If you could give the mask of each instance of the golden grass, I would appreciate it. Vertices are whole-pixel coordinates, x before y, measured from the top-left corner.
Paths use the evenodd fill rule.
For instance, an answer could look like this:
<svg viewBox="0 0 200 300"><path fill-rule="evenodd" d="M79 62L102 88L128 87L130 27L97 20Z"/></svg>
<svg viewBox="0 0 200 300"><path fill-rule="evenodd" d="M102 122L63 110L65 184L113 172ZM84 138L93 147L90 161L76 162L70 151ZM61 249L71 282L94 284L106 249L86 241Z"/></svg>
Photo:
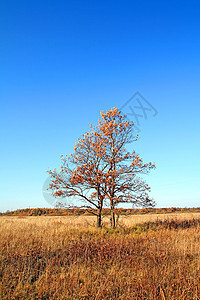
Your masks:
<svg viewBox="0 0 200 300"><path fill-rule="evenodd" d="M119 229L115 231L109 229L109 218L104 219L105 228L99 230L94 227L96 218L88 216L73 217L69 216L57 217L0 217L0 299L125 299L200 299L200 226L194 226L169 230L159 226L154 230L137 227L136 231L134 227L136 223L154 222L158 219L176 219L175 222L186 219L200 218L199 214L185 214L155 215L138 215L119 218Z"/></svg>
<svg viewBox="0 0 200 300"><path fill-rule="evenodd" d="M169 221L173 219L174 220L189 220L194 218L196 219L200 218L200 213L172 213L168 214L151 214L135 215L121 216L119 219L119 224L127 226L133 226L136 224L140 224L146 222L155 222L158 220L169 220Z"/></svg>
<svg viewBox="0 0 200 300"><path fill-rule="evenodd" d="M33 224L31 225L39 224L46 227L50 226L55 223L59 223L59 222L64 224L68 227L78 228L81 226L85 227L89 226L96 227L96 216L87 216L81 215L79 216L41 216L37 217L33 216L14 216L10 217L6 216L0 216L0 224L6 223L6 227L11 226L12 228L13 222L18 227L25 224ZM127 215L123 215L119 217L119 225L125 226L129 226L129 227L146 222L154 222L158 220L187 220L195 218L196 219L200 218L200 213L171 213L169 214L147 214ZM110 223L109 216L105 216L103 219L103 227L109 227Z"/></svg>

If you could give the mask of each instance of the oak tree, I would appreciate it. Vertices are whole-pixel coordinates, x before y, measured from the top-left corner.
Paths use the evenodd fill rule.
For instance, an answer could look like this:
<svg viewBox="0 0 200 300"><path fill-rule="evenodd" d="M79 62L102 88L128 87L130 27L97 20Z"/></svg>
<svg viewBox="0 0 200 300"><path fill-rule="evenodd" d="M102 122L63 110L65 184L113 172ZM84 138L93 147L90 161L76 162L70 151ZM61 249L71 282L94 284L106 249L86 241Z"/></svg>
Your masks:
<svg viewBox="0 0 200 300"><path fill-rule="evenodd" d="M97 227L101 227L102 223L102 208L109 204L111 213L111 225L114 229L116 225L115 214L115 208L121 203L131 203L137 206L154 206L154 201L147 196L150 188L139 175L146 174L155 167L155 163L143 163L143 161L135 151L129 152L125 147L129 144L139 139L133 122L129 122L123 114L117 108L113 108L105 113L101 111L101 119L99 119L97 126L90 126L90 130L83 135L78 141L74 148L74 153L68 156L62 157L62 163L60 173L56 169L48 171L51 178L50 190L51 188L55 197L75 197L83 202L83 207L92 211L97 215Z"/></svg>
<svg viewBox="0 0 200 300"><path fill-rule="evenodd" d="M107 183L107 179L105 176L105 171L107 167L107 163L103 160L104 154L102 149L103 141L97 132L94 127L90 126L91 130L85 133L78 141L74 148L74 153L68 156L62 157L62 163L60 173L56 169L48 171L48 172L51 177L51 182L49 186L52 189L54 197L74 198L78 201L79 200L84 204L80 207L86 209L97 216L97 227L102 227L102 211L106 193L105 192ZM78 207L70 202L68 207Z"/></svg>
<svg viewBox="0 0 200 300"><path fill-rule="evenodd" d="M121 113L116 107L105 113L101 111L101 120L99 120L99 127L104 144L106 148L104 160L107 162L107 174L108 182L107 180L106 198L108 198L110 202L111 216L111 225L114 229L116 225L115 215L114 211L117 205L121 203L131 203L137 206L147 207L148 206L154 206L155 202L148 195L150 188L140 176L140 175L149 173L151 169L155 169L155 163L145 163L134 150L130 152L126 150L126 146L138 140L138 135L133 122L127 121L126 116Z"/></svg>

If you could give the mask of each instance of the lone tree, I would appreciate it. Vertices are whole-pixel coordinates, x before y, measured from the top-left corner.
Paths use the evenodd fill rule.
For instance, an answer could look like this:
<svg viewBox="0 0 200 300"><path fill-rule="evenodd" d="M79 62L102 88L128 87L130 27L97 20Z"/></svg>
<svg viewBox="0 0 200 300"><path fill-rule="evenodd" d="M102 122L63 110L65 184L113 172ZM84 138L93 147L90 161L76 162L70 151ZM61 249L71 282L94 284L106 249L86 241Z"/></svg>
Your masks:
<svg viewBox="0 0 200 300"><path fill-rule="evenodd" d="M131 203L137 206L147 207L155 205L154 201L147 196L151 188L138 176L141 174L148 174L151 169L155 168L155 163L143 163L142 159L134 151L128 152L124 146L138 140L138 135L134 132L136 131L133 122L126 121L126 116L121 113L117 108L113 108L105 113L101 111L101 116L96 127L90 126L90 131L86 132L74 147L74 153L62 158L62 163L60 173L55 170L48 172L51 177L50 189L52 189L54 197L75 197L83 202L83 207L93 211L97 216L97 227L101 227L102 223L102 208L109 203L111 214L111 227L116 228L115 209L119 203Z"/></svg>

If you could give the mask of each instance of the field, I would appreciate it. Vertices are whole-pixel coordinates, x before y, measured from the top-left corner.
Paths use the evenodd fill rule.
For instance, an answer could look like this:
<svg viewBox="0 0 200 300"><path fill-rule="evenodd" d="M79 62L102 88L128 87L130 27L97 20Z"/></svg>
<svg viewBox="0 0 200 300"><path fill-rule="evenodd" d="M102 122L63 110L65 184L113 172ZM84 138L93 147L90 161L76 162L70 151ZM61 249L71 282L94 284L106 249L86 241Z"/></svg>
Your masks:
<svg viewBox="0 0 200 300"><path fill-rule="evenodd" d="M103 220L105 226L101 230L95 228L95 218L88 216L72 217L74 216L52 217L45 216L37 217L0 217L0 299L125 299L182 299L200 299L200 214L182 213L184 214L120 216L117 230L110 230L108 217Z"/></svg>

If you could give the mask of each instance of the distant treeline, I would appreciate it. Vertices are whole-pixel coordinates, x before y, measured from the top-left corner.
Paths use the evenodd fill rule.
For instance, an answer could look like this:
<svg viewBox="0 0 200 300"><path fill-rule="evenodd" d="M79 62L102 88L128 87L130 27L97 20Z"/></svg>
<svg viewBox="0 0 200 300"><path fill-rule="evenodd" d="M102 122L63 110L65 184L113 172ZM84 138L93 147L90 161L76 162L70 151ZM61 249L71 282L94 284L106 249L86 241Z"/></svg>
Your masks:
<svg viewBox="0 0 200 300"><path fill-rule="evenodd" d="M0 213L0 216L46 216L44 215L53 216L68 216L89 215L93 215L95 212L95 210L78 209L78 208L74 209L70 209L50 208L28 208L24 209L20 209L12 211L7 211L3 213ZM154 214L152 213L160 214L177 212L200 212L200 207L194 208L178 208L172 207L170 208L153 208L133 209L129 209L119 208L115 210L117 214L122 215L144 214ZM104 209L103 210L103 215L105 215L109 214L110 210L106 208Z"/></svg>

